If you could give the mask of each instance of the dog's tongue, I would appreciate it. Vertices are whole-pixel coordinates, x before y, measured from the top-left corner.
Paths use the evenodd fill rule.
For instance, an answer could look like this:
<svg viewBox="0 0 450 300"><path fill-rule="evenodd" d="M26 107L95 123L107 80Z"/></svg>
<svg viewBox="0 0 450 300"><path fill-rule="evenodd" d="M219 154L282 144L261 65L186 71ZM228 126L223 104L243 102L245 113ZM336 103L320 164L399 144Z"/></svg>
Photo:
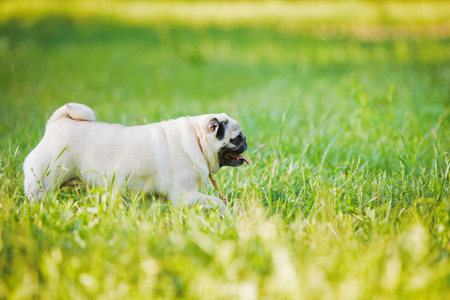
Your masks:
<svg viewBox="0 0 450 300"><path fill-rule="evenodd" d="M229 156L233 158L239 160L243 160L248 166L250 162L249 161L249 160L240 154L234 154L228 153L227 156Z"/></svg>

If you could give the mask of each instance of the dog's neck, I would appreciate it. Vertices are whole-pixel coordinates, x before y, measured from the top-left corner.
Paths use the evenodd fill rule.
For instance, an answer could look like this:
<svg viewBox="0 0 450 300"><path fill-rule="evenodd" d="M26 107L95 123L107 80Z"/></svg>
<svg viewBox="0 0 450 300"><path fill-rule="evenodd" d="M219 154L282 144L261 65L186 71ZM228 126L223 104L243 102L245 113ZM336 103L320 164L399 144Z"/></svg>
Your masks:
<svg viewBox="0 0 450 300"><path fill-rule="evenodd" d="M209 178L215 188L219 194L222 200L227 204L228 202L226 196L222 193L213 177L211 173L209 173ZM205 156L205 154L203 150L203 148L201 144L199 136L195 133L198 144L199 147L203 155Z"/></svg>
<svg viewBox="0 0 450 300"><path fill-rule="evenodd" d="M199 136L198 136L196 132L196 137L198 144L199 147L203 155L205 155L201 144Z"/></svg>

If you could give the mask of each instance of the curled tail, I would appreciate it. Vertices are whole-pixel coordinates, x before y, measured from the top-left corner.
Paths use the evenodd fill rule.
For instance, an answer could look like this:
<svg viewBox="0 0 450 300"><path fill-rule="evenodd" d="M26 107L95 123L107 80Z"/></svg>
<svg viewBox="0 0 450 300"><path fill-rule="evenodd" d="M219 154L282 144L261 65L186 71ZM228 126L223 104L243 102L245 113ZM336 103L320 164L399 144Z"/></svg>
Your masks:
<svg viewBox="0 0 450 300"><path fill-rule="evenodd" d="M52 115L46 124L48 125L54 122L59 119L64 118L69 118L74 120L85 121L95 121L95 115L92 109L85 105L77 103L68 103L63 106L57 109Z"/></svg>

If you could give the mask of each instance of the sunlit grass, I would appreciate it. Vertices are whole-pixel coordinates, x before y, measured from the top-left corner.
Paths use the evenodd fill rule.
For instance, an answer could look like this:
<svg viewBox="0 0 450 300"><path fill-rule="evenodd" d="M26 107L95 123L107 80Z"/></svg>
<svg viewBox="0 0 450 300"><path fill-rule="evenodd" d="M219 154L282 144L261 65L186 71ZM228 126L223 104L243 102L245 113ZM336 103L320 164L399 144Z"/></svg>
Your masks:
<svg viewBox="0 0 450 300"><path fill-rule="evenodd" d="M184 25L205 26L209 25L224 26L275 26L280 29L303 33L306 30L315 34L350 33L359 37L378 38L386 36L411 34L411 30L417 34L438 37L448 37L450 33L450 3L443 1L402 1L396 2L390 1L372 2L356 1L301 1L297 2L271 1L253 1L247 2L233 1L229 2L223 1L218 2L210 1L183 1L179 2L165 1L49 1L44 0L34 1L0 1L0 22L16 18L22 19L26 22L33 22L39 19L56 15L72 18L79 21L91 18L107 18L124 22L143 25L157 24L163 22L169 22ZM390 25L395 26L387 31L381 25Z"/></svg>
<svg viewBox="0 0 450 300"><path fill-rule="evenodd" d="M275 28L262 21L264 14L242 17L237 10L233 22L215 14L210 7L256 7L256 4L142 3L114 4L110 2L46 3L41 8L9 2L0 2L2 22L0 26L0 298L81 299L183 298L199 299L447 299L450 294L450 177L450 132L449 122L450 40L416 33L416 26L406 35L392 35L381 41L345 34L332 34L333 28L366 22L361 19L342 20L332 11L344 3L285 3L282 7L323 7L308 20L314 29L314 15L331 21L323 34ZM143 201L139 194L127 193L118 198L101 189L64 190L49 195L43 203L29 203L23 195L22 161L44 134L45 122L56 108L69 101L83 102L95 110L98 120L133 125L204 113L225 112L239 121L248 138L250 167L224 168L215 178L231 202L224 219L217 211L203 211L199 206L177 209L166 203ZM383 4L385 8L403 6L404 17L394 22L403 26L414 22L441 27L447 4L403 3ZM184 19L177 15L178 7L202 7L211 19L192 14ZM393 25L361 10L361 14L384 31ZM278 22L300 22L285 11L273 9ZM171 18L149 15L143 17L151 6L171 12ZM351 7L382 7L375 3L357 2ZM263 3L260 13L271 8L272 3ZM127 10L139 8L136 17ZM210 186L203 192L217 194Z"/></svg>

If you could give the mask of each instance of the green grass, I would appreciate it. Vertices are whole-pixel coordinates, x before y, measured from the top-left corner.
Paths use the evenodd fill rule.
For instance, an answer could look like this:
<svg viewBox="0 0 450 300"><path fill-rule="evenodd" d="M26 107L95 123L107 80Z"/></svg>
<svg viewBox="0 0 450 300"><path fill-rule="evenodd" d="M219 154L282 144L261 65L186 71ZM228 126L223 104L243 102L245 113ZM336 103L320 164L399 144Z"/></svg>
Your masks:
<svg viewBox="0 0 450 300"><path fill-rule="evenodd" d="M53 3L55 10L36 18L24 8L1 18L0 37L0 298L79 299L179 298L206 299L447 299L450 295L450 123L450 41L441 17L428 17L426 25L391 31L399 23L373 18L377 36L355 34L352 20L328 22L325 33L305 23L295 30L263 24L258 21L197 24L189 17L183 22L171 19L144 23L99 13L90 16L61 13ZM215 211L204 211L200 207L176 208L164 203L145 203L136 193L117 198L100 189L74 191L66 190L50 195L44 203L29 203L23 195L22 161L42 137L49 114L66 102L82 102L93 108L99 120L132 125L212 112L225 112L240 122L248 138L250 167L225 168L214 177L232 203L224 219ZM422 29L429 25L439 26L441 33L427 38ZM203 192L218 195L210 186ZM428 4L437 11L440 4Z"/></svg>

